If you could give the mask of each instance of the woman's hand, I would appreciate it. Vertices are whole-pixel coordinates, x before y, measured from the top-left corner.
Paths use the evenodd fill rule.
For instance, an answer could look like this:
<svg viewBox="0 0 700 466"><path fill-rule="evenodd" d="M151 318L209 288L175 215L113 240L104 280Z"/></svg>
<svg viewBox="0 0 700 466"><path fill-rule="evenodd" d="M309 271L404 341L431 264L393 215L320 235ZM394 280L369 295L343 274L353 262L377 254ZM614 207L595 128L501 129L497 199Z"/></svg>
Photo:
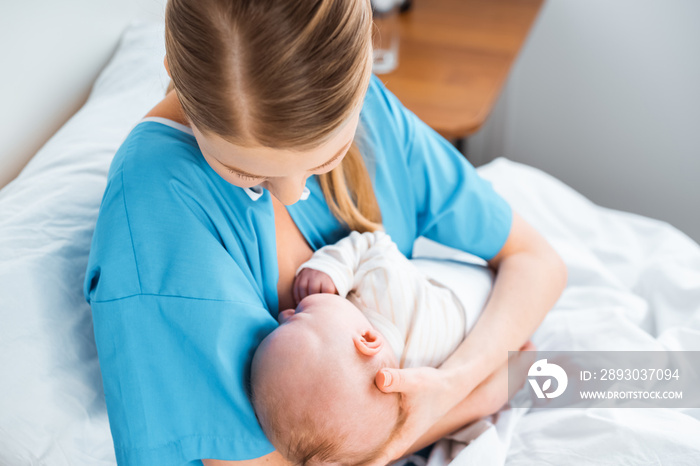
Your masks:
<svg viewBox="0 0 700 466"><path fill-rule="evenodd" d="M406 411L407 417L398 434L388 446L381 458L373 466L385 465L410 452L410 447L417 441L434 425L444 418L457 403L466 397L474 387L455 387L440 369L425 367L404 369L383 369L378 372L375 379L375 383L380 390L386 393L400 393L402 397L402 408Z"/></svg>
<svg viewBox="0 0 700 466"><path fill-rule="evenodd" d="M375 382L382 392L401 392L403 406L407 411L407 419L396 438L391 442L381 456L372 466L382 466L405 455L418 450L478 419L496 412L504 406L515 392L509 393L508 364L517 365L516 374L526 374L529 366L534 362L536 349L529 340L516 354L469 393L451 387L439 369L426 368L381 370L377 374ZM525 377L513 383L520 389L525 382ZM451 406L454 395L461 396L459 403ZM391 380L387 380L387 373L391 373Z"/></svg>
<svg viewBox="0 0 700 466"><path fill-rule="evenodd" d="M308 295L322 293L338 294L337 290L333 281L326 273L318 271L314 269L304 268L295 278L293 286L293 295L296 305Z"/></svg>

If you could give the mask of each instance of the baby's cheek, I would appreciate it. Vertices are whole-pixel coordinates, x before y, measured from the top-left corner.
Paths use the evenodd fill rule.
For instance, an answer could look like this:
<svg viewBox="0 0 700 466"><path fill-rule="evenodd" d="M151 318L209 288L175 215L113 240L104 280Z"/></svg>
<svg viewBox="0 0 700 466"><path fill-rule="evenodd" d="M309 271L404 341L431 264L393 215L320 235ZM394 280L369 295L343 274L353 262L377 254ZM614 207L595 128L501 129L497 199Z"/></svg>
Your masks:
<svg viewBox="0 0 700 466"><path fill-rule="evenodd" d="M390 345L386 341L384 347L382 348L381 355L383 359L387 363L386 367L391 368L399 368L399 362L396 355Z"/></svg>
<svg viewBox="0 0 700 466"><path fill-rule="evenodd" d="M400 395L397 393L384 393L375 387L372 396L374 398L373 402L366 404L367 408L364 418L361 440L367 451L375 450L388 442L401 417L400 402Z"/></svg>

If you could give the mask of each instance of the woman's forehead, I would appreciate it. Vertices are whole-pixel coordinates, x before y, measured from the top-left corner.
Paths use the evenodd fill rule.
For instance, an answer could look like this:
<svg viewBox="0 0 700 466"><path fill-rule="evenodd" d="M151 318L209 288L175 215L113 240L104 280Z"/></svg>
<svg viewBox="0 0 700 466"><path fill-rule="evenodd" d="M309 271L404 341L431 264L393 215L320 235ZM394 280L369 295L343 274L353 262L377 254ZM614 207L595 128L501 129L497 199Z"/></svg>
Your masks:
<svg viewBox="0 0 700 466"><path fill-rule="evenodd" d="M301 169L311 171L331 161L340 152L344 152L353 140L359 119L359 113L354 113L350 120L326 141L315 148L303 151L277 149L261 146L253 146L245 147L234 144L217 135L211 134L204 134L195 128L193 129L201 151L219 162L243 173L268 177L286 176L291 171Z"/></svg>

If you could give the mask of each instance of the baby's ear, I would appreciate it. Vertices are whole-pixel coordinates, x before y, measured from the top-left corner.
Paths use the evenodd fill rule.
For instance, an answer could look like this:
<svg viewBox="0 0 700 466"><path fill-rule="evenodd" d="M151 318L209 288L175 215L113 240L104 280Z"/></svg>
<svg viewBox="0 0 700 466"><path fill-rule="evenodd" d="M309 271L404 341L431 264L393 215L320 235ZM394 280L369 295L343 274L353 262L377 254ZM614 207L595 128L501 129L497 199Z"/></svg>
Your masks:
<svg viewBox="0 0 700 466"><path fill-rule="evenodd" d="M358 352L367 356L373 356L380 352L384 344L382 335L373 328L368 328L360 335L356 335L353 337L353 341Z"/></svg>

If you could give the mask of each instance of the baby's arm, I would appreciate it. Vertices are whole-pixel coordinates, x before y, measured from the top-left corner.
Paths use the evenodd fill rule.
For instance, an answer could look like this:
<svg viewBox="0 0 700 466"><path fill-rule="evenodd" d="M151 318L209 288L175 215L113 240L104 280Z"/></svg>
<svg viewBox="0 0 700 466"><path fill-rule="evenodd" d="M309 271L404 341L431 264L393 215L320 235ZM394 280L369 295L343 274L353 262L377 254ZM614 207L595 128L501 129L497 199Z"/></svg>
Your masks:
<svg viewBox="0 0 700 466"><path fill-rule="evenodd" d="M298 270L293 289L294 297L297 303L307 295L318 293L336 293L345 298L353 288L356 272L362 263L378 255L385 254L389 248L397 248L388 235L381 231L360 233L354 232L334 244L325 246L315 252L311 259L300 266Z"/></svg>
<svg viewBox="0 0 700 466"><path fill-rule="evenodd" d="M310 268L302 268L295 278L293 289L293 298L297 304L305 297L312 294L324 293L339 294L337 289L333 281L329 275L324 272Z"/></svg>

